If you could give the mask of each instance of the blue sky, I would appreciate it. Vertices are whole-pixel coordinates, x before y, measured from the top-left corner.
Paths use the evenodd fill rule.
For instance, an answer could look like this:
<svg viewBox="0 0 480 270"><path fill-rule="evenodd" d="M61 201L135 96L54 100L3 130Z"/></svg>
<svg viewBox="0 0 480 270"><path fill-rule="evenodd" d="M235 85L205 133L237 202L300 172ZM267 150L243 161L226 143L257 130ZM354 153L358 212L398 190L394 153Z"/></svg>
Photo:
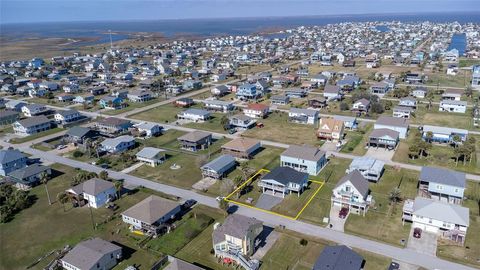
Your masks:
<svg viewBox="0 0 480 270"><path fill-rule="evenodd" d="M50 0L46 1L40 0L0 0L0 23L67 21L124 20L151 20L170 19L203 18L246 17L320 15L386 13L452 12L459 11L480 11L480 0L315 0L181 0Z"/></svg>

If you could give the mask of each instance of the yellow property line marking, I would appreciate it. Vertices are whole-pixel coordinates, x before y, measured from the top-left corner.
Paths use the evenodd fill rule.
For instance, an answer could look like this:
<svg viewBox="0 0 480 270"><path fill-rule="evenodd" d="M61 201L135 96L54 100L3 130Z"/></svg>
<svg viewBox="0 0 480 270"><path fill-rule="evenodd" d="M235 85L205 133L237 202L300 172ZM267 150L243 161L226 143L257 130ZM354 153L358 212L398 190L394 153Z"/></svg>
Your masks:
<svg viewBox="0 0 480 270"><path fill-rule="evenodd" d="M270 172L269 170L265 169L261 169L258 171L251 177L238 187L231 193L224 198L225 201L249 208L261 211L267 213L275 215L292 220L297 220L303 212L308 206L321 189L323 186L325 182L312 180L307 180L310 182L315 183L320 185L314 193L308 200L307 202L297 214L295 217L285 215L277 213L273 211L267 210L250 205L233 200L229 199L233 195L247 184L253 180L258 174L265 172Z"/></svg>

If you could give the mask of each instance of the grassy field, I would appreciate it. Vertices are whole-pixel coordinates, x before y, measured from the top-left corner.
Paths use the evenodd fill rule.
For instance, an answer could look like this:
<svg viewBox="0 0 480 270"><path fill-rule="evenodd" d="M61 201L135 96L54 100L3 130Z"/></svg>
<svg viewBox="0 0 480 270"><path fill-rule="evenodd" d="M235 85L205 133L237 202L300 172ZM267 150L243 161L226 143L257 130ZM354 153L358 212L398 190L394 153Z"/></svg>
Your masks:
<svg viewBox="0 0 480 270"><path fill-rule="evenodd" d="M187 123L182 126L186 126L185 127L198 129L210 131L220 133L226 133L226 132L221 124L221 121L222 117L226 114L218 113L212 113L211 115L211 119L202 123Z"/></svg>
<svg viewBox="0 0 480 270"><path fill-rule="evenodd" d="M429 78L429 80L425 83L428 85L434 85L434 86L438 85L441 87L464 87L468 85L469 85L471 77L471 71L461 70L461 68L456 76L447 75L445 72L437 73L432 73L428 74Z"/></svg>
<svg viewBox="0 0 480 270"><path fill-rule="evenodd" d="M48 187L54 203L49 207L44 186L37 186L31 190L31 195L37 199L32 206L16 215L12 221L4 224L0 224L2 248L0 255L0 269L23 269L40 257L55 249L61 249L67 244L74 245L80 241L95 236L101 237L106 240L118 242L135 250L116 268L121 269L134 263L147 268L158 258L140 249L136 245L140 239L131 236L119 218L118 214L151 194L147 191L141 190L132 195L126 196L115 202L120 208L113 212L105 208L93 209L93 216L96 224L100 224L97 229L93 230L89 209L85 207L81 208L72 208L66 205L66 212L61 204L55 201L55 195L70 187L70 181L76 173L76 169L55 164L51 167L59 172L58 176L49 181ZM41 269L54 257L50 256L31 269ZM102 223L108 219L112 219L110 222Z"/></svg>
<svg viewBox="0 0 480 270"><path fill-rule="evenodd" d="M306 144L314 146L319 146L324 143L316 138L315 132L316 130L314 125L306 125L291 123L288 122L288 113L273 112L268 118L260 120L264 124L264 128L254 128L247 131L242 135L247 137L251 137L264 140L268 140L290 144ZM288 132L284 131L288 128Z"/></svg>
<svg viewBox="0 0 480 270"><path fill-rule="evenodd" d="M149 121L161 123L171 123L176 121L176 115L180 112L184 110L183 108L176 107L172 104L169 104L161 106L151 109L141 113L132 115L130 117L141 120Z"/></svg>
<svg viewBox="0 0 480 270"><path fill-rule="evenodd" d="M371 124L367 124L362 130L354 131L347 131L346 134L347 143L343 146L340 152L345 153L352 153L352 154L361 156L365 154L367 150L365 146L367 142L369 133L370 133L373 127L373 125Z"/></svg>
<svg viewBox="0 0 480 270"><path fill-rule="evenodd" d="M457 113L439 112L437 105L432 106L431 110L427 110L426 105L422 105L415 111L415 116L411 120L411 124L422 124L440 126L455 128L467 129L470 130L474 129L471 114L471 109L467 109L467 111L465 114Z"/></svg>
<svg viewBox="0 0 480 270"><path fill-rule="evenodd" d="M477 240L480 239L480 212L479 205L474 200L468 199L463 202L463 206L470 208L470 225L468 229L465 244L464 246L455 245L448 241L442 240L439 241L437 251L437 256L457 262L461 262L479 268L480 266L480 241ZM480 192L480 183L469 182L467 183L466 196L468 197L476 192Z"/></svg>
<svg viewBox="0 0 480 270"><path fill-rule="evenodd" d="M128 106L124 108L117 110L106 110L102 111L102 114L111 115L116 115L134 110L134 109L141 108L145 106L151 105L164 100L163 98L157 98L144 102L127 102Z"/></svg>
<svg viewBox="0 0 480 270"><path fill-rule="evenodd" d="M403 246L400 240L407 240L410 229L410 223L403 226L401 221L402 209L401 203L394 206L389 204L388 194L395 186L400 188L403 199L413 199L416 195L416 189L418 176L418 172L402 169L398 170L387 166L384 174L378 183L370 183L371 194L376 203L370 208L364 217L360 215L349 215L345 225L345 231L349 233L399 246Z"/></svg>
<svg viewBox="0 0 480 270"><path fill-rule="evenodd" d="M297 194L293 193L285 196L281 203L277 204L276 206L272 208L272 211L285 215L292 217L296 217L300 210L306 205L308 201L314 194L320 186L320 184L310 182L308 188L298 197Z"/></svg>
<svg viewBox="0 0 480 270"><path fill-rule="evenodd" d="M16 144L24 143L32 140L59 132L65 130L61 128L55 128L42 132L38 133L24 137L16 138L12 138L10 141L11 143Z"/></svg>
<svg viewBox="0 0 480 270"><path fill-rule="evenodd" d="M447 168L455 170L462 171L469 173L480 174L480 160L479 156L480 150L480 137L476 135L476 139L477 145L476 147L477 151L477 158L471 162L467 162L464 166L460 161L457 166L454 157L454 150L452 147L445 145L440 145L434 144L429 152L427 157L423 157L412 160L408 155L408 148L413 139L413 135L411 133L406 141L401 141L399 145L396 150L392 160L398 162L417 165L424 166L434 166Z"/></svg>
<svg viewBox="0 0 480 270"><path fill-rule="evenodd" d="M460 58L459 61L459 67L469 67L473 65L479 65L480 63L480 59L474 59Z"/></svg>

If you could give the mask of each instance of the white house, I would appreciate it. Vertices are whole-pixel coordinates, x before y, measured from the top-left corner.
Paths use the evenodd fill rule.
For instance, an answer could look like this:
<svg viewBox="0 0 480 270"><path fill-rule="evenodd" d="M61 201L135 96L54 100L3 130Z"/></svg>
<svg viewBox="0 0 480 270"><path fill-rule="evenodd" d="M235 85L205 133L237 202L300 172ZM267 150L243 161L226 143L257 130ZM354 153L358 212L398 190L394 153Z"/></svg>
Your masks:
<svg viewBox="0 0 480 270"><path fill-rule="evenodd" d="M101 239L99 238L94 238L79 243L62 258L60 259L63 269L68 270L90 270L95 269L108 270L114 268L122 257L122 248L119 246Z"/></svg>
<svg viewBox="0 0 480 270"><path fill-rule="evenodd" d="M66 192L78 197L82 196L89 206L93 208L99 208L103 206L110 201L114 200L116 197L116 190L112 182L104 180L97 178L93 178L71 188L65 191Z"/></svg>
<svg viewBox="0 0 480 270"><path fill-rule="evenodd" d="M341 99L342 96L340 87L335 85L326 85L324 89L323 96L328 100L334 100Z"/></svg>
<svg viewBox="0 0 480 270"><path fill-rule="evenodd" d="M47 107L45 105L35 104L28 104L30 105L26 105L21 108L22 112L26 117L30 117L42 114L48 111Z"/></svg>
<svg viewBox="0 0 480 270"><path fill-rule="evenodd" d="M156 167L158 165L163 163L166 159L166 150L156 148L152 147L144 147L143 149L139 151L136 155L137 160L145 163L152 167Z"/></svg>
<svg viewBox="0 0 480 270"><path fill-rule="evenodd" d="M160 134L162 130L162 127L156 124L152 123L140 123L142 124L135 125L135 126L140 133L144 133L146 138L152 137L156 136Z"/></svg>
<svg viewBox="0 0 480 270"><path fill-rule="evenodd" d="M289 167L294 169L300 172L304 172L310 175L317 175L326 164L327 163L326 154L325 152L316 147L306 146L301 146L291 145L288 149L283 152L280 157L280 166L285 167Z"/></svg>
<svg viewBox="0 0 480 270"><path fill-rule="evenodd" d="M181 112L177 114L177 118L183 120L188 120L194 122L202 122L208 120L210 117L210 112L200 109L188 109L186 110Z"/></svg>
<svg viewBox="0 0 480 270"><path fill-rule="evenodd" d="M85 118L76 110L65 110L61 111L57 111L54 116L55 121L58 123L71 123L79 120L83 118Z"/></svg>
<svg viewBox="0 0 480 270"><path fill-rule="evenodd" d="M124 135L118 137L105 139L101 144L101 147L103 151L114 154L123 152L134 147L135 145L135 141L134 137L128 135Z"/></svg>
<svg viewBox="0 0 480 270"><path fill-rule="evenodd" d="M467 113L466 112L467 107L467 103L466 101L448 100L444 100L440 102L439 111L444 112Z"/></svg>
<svg viewBox="0 0 480 270"><path fill-rule="evenodd" d="M297 108L291 108L289 111L289 121L292 122L302 124L308 124L313 125L317 123L319 114L318 111L314 110Z"/></svg>
<svg viewBox="0 0 480 270"><path fill-rule="evenodd" d="M335 187L332 191L332 198L331 196L332 205L340 207L348 207L352 213L361 214L365 215L372 200L371 196L369 194L369 183L362 175L359 171L355 170L346 175L342 177Z"/></svg>
<svg viewBox="0 0 480 270"><path fill-rule="evenodd" d="M380 116L377 120L374 125L374 129L380 129L384 128L392 130L399 132L399 137L404 140L407 136L408 131L409 127L409 120L403 118L384 116Z"/></svg>

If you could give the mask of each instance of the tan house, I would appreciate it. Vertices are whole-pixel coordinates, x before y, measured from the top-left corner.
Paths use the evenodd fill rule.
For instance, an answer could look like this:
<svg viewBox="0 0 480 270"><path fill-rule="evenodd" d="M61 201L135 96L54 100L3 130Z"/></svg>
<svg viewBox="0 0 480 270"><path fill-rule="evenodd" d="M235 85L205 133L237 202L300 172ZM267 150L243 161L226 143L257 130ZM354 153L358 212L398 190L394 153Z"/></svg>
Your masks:
<svg viewBox="0 0 480 270"><path fill-rule="evenodd" d="M224 154L229 154L235 157L243 159L248 159L252 158L255 153L259 150L261 146L260 141L253 139L249 138L241 137L228 142L221 147Z"/></svg>
<svg viewBox="0 0 480 270"><path fill-rule="evenodd" d="M320 140L321 139L333 141L337 141L343 139L344 133L344 125L343 121L334 119L335 118L321 118L320 121L319 128L317 131L317 136Z"/></svg>

